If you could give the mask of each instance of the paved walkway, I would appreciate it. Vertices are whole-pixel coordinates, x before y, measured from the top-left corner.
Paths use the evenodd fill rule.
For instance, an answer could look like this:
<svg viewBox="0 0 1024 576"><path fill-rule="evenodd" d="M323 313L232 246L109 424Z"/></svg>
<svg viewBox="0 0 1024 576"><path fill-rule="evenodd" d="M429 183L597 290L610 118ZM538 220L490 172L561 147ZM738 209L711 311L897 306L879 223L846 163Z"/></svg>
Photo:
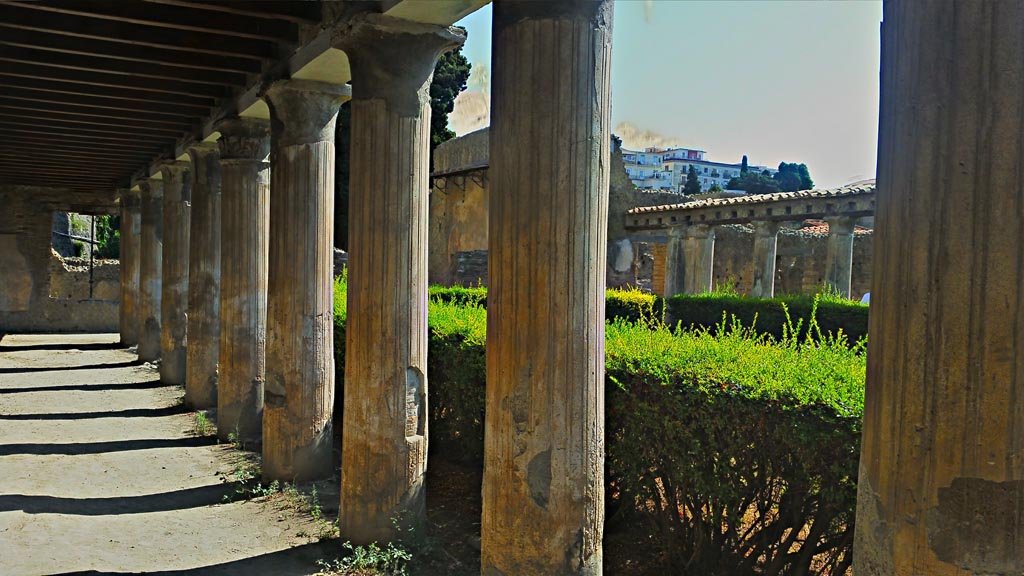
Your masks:
<svg viewBox="0 0 1024 576"><path fill-rule="evenodd" d="M75 574L301 575L315 573L315 559L324 555L323 547L311 542L317 529L310 518L293 510L282 495L227 503L223 499L236 491L230 481L241 460L240 452L193 434L194 417L180 408L181 388L162 386L153 367L138 364L134 354L117 346L117 335L6 336L0 342L0 576Z"/></svg>

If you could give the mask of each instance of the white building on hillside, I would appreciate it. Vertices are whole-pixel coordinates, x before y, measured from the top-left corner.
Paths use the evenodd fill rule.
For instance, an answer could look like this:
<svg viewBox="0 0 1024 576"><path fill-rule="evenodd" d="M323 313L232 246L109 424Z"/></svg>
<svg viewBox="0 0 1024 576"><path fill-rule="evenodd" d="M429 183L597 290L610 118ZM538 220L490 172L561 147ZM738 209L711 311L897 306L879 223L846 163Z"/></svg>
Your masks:
<svg viewBox="0 0 1024 576"><path fill-rule="evenodd" d="M702 191L706 191L716 185L725 189L729 180L740 175L741 164L715 162L705 159L705 151L678 147L666 148L649 147L641 151L622 149L623 157L628 176L638 188L665 190L681 193L686 181L690 165L696 168ZM748 165L748 170L759 172L767 171L773 175L776 170L763 166Z"/></svg>

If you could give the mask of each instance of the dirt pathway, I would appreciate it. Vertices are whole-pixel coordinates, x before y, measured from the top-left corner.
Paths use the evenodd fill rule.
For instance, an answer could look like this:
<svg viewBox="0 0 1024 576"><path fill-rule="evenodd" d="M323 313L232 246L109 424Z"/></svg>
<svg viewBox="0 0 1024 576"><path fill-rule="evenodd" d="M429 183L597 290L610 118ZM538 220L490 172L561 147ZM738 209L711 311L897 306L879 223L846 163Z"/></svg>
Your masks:
<svg viewBox="0 0 1024 576"><path fill-rule="evenodd" d="M193 435L194 417L179 407L182 388L162 386L153 367L137 364L135 354L116 346L117 335L7 336L0 340L0 572L3 576L77 574L303 575L316 572L315 559L325 556L323 546L312 542L317 529L311 518L294 510L281 495L245 501L225 502L237 489L229 483L242 458L236 450Z"/></svg>

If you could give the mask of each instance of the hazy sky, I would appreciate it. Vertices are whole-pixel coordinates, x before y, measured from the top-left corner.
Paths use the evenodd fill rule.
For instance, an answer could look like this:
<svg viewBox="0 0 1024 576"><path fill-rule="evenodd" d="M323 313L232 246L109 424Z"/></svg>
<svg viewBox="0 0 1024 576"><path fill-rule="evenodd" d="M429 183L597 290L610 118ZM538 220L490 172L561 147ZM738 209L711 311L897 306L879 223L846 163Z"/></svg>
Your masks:
<svg viewBox="0 0 1024 576"><path fill-rule="evenodd" d="M749 1L620 0L615 3L612 81L612 130L626 137L626 146L670 143L707 150L709 159L735 163L746 153L752 164L776 165L781 161L807 163L818 186L832 186L874 177L877 130L880 2L867 0L827 2ZM450 124L460 134L487 124L491 9L489 5L458 23L469 31L464 52L474 65L469 92L461 96Z"/></svg>

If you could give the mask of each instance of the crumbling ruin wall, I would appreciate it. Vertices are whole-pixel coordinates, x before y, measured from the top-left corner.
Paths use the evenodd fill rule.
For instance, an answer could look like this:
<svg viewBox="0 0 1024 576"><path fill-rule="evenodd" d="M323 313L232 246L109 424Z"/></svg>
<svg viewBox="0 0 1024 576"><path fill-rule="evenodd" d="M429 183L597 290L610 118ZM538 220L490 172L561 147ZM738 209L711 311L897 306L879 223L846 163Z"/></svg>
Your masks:
<svg viewBox="0 0 1024 576"><path fill-rule="evenodd" d="M50 280L49 294L52 298L82 300L90 299L90 275L88 258L63 258L54 250L51 251ZM95 259L92 266L92 299L99 300L120 301L120 270L119 261L110 259Z"/></svg>
<svg viewBox="0 0 1024 576"><path fill-rule="evenodd" d="M16 189L0 188L0 202L5 208L0 214L0 333L25 332L118 332L118 303L116 297L112 300L81 299L77 295L70 298L51 298L51 279L54 254L52 250L53 208L48 204L34 200L32 195Z"/></svg>
<svg viewBox="0 0 1024 576"><path fill-rule="evenodd" d="M430 283L446 285L468 283L486 282L486 251L488 247L488 209L489 197L487 175L488 151L489 147L487 128L441 144L434 152L434 179L430 198L428 275ZM483 274L480 274L480 256L473 253L485 252L483 259Z"/></svg>

